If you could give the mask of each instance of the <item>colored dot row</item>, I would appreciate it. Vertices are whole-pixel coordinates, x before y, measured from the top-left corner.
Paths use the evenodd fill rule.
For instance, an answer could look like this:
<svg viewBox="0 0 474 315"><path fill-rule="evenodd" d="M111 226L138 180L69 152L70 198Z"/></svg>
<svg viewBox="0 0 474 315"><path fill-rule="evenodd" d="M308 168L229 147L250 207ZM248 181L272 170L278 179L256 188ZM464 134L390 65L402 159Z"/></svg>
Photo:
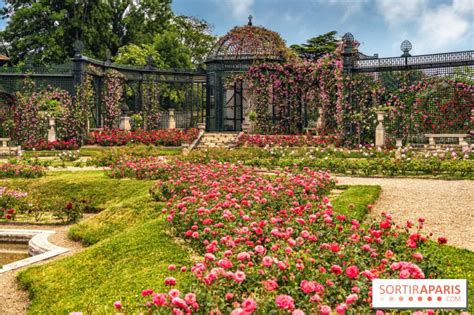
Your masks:
<svg viewBox="0 0 474 315"><path fill-rule="evenodd" d="M411 301L415 300L415 299L412 295L405 300ZM422 296L418 296L417 299L419 302L423 301L423 297ZM432 301L433 299L433 297L429 296L425 299L428 301ZM400 301L404 301L405 299L403 296L401 296L397 298ZM438 301L442 301L442 297L440 296L439 296L435 299ZM389 301L394 301L395 299L392 295L390 298L389 296ZM380 299L383 300L383 297Z"/></svg>

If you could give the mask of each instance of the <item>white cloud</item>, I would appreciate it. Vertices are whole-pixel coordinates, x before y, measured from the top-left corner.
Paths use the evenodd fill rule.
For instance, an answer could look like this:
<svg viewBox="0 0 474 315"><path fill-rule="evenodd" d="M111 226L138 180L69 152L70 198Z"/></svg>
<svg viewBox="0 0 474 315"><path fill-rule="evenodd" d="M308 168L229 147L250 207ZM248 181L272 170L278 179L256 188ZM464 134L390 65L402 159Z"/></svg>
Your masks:
<svg viewBox="0 0 474 315"><path fill-rule="evenodd" d="M319 3L324 4L336 5L341 6L344 10L344 15L342 16L342 20L345 20L352 15L353 15L361 11L365 5L365 4L369 3L370 0L318 0Z"/></svg>
<svg viewBox="0 0 474 315"><path fill-rule="evenodd" d="M234 17L237 18L245 18L249 15L251 11L251 7L253 6L254 2L254 0L224 0L226 1L222 1L231 12Z"/></svg>
<svg viewBox="0 0 474 315"><path fill-rule="evenodd" d="M473 36L474 22L472 15L474 11L474 1L470 0L453 0L446 4L434 3L433 1L421 0L375 0L377 9L393 32L405 35L414 45L413 53L422 52L432 52L447 51L454 45Z"/></svg>
<svg viewBox="0 0 474 315"><path fill-rule="evenodd" d="M378 11L384 18L390 27L397 27L397 26L408 22L420 16L426 7L427 1L425 0L376 0L376 6Z"/></svg>

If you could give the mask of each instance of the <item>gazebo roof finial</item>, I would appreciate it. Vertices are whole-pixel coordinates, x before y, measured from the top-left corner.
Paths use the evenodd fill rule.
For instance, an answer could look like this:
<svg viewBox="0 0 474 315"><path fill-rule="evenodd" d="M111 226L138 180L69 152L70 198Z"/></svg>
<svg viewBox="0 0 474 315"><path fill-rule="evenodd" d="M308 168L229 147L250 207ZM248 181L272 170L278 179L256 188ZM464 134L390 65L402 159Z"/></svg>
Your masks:
<svg viewBox="0 0 474 315"><path fill-rule="evenodd" d="M251 26L253 25L252 21L253 17L251 14L248 16L248 25Z"/></svg>

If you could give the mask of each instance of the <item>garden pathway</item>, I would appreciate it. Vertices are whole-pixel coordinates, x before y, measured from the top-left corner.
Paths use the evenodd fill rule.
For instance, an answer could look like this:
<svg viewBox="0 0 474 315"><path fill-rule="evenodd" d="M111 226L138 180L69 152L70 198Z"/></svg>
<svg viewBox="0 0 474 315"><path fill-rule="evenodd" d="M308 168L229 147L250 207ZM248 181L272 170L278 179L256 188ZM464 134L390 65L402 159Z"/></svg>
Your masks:
<svg viewBox="0 0 474 315"><path fill-rule="evenodd" d="M14 270L0 274L0 314L5 315L17 315L26 314L29 301L27 291L21 289L16 279L17 273L26 268ZM49 241L53 244L70 249L70 251L64 254L55 257L49 260L34 264L35 265L43 264L55 259L60 259L67 255L71 255L82 249L81 243L74 242L67 238L67 233L70 226L46 225L5 225L1 224L0 228L5 229L36 229L53 230L57 233L49 237Z"/></svg>
<svg viewBox="0 0 474 315"><path fill-rule="evenodd" d="M383 212L390 212L397 223L404 224L408 219L417 220L420 216L426 219L424 229L426 233L433 232L433 240L442 235L448 238L448 244L474 251L474 181L468 180L444 180L401 178L366 178L337 176L338 184L349 185L380 185L382 189L381 196L376 202L368 219L375 219Z"/></svg>

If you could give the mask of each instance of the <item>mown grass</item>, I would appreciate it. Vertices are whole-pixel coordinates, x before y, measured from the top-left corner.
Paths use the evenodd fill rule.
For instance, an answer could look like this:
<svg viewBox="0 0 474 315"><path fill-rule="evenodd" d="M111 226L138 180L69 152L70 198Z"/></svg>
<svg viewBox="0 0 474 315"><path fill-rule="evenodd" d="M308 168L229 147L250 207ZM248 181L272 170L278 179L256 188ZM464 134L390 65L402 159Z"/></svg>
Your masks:
<svg viewBox="0 0 474 315"><path fill-rule="evenodd" d="M81 311L87 314L114 314L113 305L114 301L119 300L126 302L132 300L145 288L153 288L162 292L167 290L164 286L164 279L168 273L167 266L172 263L178 266L185 265L190 265L190 254L185 248L180 246L167 233L163 218L158 218L142 224L137 224L126 230L100 242L75 255L41 266L31 268L19 274L18 278L21 284L29 290L30 296L32 302L29 309L29 314L67 314L73 311ZM189 284L189 273L175 272L179 286L183 291Z"/></svg>
<svg viewBox="0 0 474 315"><path fill-rule="evenodd" d="M50 173L43 178L32 180L16 180L2 181L4 185L19 187L31 193L40 194L47 199L59 194L90 199L93 205L103 209L100 213L70 228L70 236L90 246L78 254L41 266L30 268L19 275L20 283L29 290L32 303L29 310L30 314L66 314L73 311L82 311L95 314L113 314L113 302L119 299L126 301L132 299L145 288L149 287L164 290L163 281L169 264L190 265L191 254L188 249L176 243L174 239L166 233L166 224L160 212L162 204L153 202L148 193L153 181L122 179L110 179L102 171L89 171L87 172L66 172ZM188 275L179 273L176 277L185 289Z"/></svg>
<svg viewBox="0 0 474 315"><path fill-rule="evenodd" d="M128 144L130 145L120 146L105 147L97 146L86 146L79 149L80 153L80 156L89 157L93 157L104 152L118 149L127 150L131 152L136 151L147 149L149 150L151 155L176 155L181 153L181 148L173 147L160 147L149 145L149 146L141 144ZM24 156L29 158L36 157L54 157L65 150L46 150L44 151L25 151Z"/></svg>
<svg viewBox="0 0 474 315"><path fill-rule="evenodd" d="M381 191L381 187L376 185L338 185L336 189L343 189L342 193L331 200L334 210L339 213L345 214L350 217L362 221L365 219L369 211L368 206L376 201L379 196Z"/></svg>
<svg viewBox="0 0 474 315"><path fill-rule="evenodd" d="M72 239L82 241L85 245L90 245L132 226L138 222L142 222L152 218L156 218L160 205L151 201L149 190L154 181L125 179L121 180L108 178L103 171L85 171L83 172L49 172L46 176L36 179L21 179L1 180L0 185L20 189L36 196L45 202L58 196L70 199L74 198L88 201L91 207L96 208L100 213L72 227L69 233Z"/></svg>

